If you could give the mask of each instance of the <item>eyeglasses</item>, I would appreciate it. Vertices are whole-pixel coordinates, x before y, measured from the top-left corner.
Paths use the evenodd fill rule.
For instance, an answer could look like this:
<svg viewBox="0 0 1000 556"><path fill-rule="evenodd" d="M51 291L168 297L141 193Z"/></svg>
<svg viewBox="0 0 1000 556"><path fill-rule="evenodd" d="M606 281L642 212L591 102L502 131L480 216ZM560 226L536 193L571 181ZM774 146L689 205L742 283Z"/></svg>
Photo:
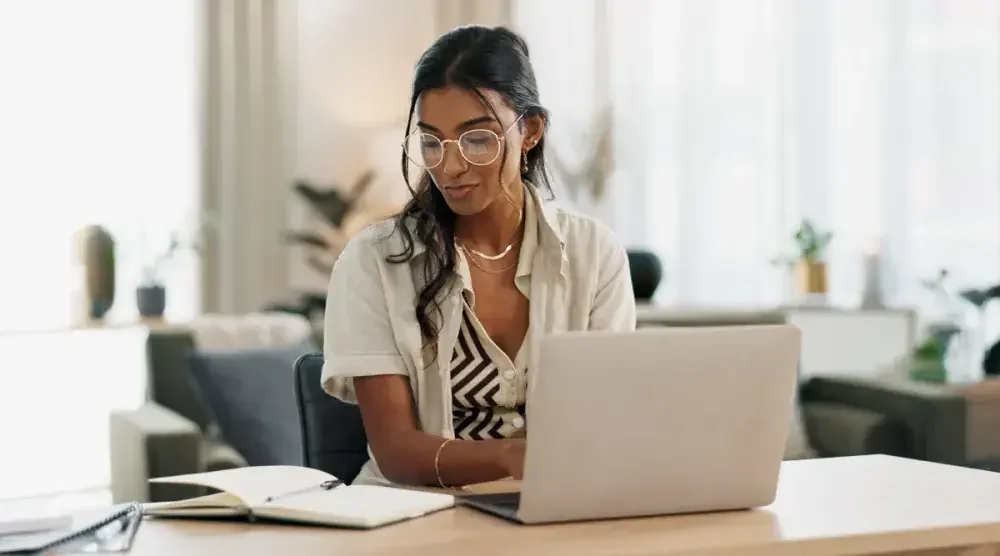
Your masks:
<svg viewBox="0 0 1000 556"><path fill-rule="evenodd" d="M445 148L449 142L457 144L460 154L470 164L477 166L486 166L500 158L501 146L510 130L522 119L521 115L504 132L502 137L491 130L483 129L472 129L461 134L457 140L449 139L443 141L434 135L418 131L409 135L403 143L403 149L407 158L416 165L427 170L437 167L444 159Z"/></svg>

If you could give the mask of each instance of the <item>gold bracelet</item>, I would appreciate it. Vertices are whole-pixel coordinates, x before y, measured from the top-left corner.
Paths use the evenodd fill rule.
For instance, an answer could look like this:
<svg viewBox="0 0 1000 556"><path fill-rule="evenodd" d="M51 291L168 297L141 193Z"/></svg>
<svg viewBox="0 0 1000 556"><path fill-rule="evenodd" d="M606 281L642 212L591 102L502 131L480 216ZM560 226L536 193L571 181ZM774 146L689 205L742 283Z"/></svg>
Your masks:
<svg viewBox="0 0 1000 556"><path fill-rule="evenodd" d="M437 449L434 461L435 472L438 483L441 488L447 488L444 484L441 477L439 464L441 452L446 445L456 439L447 439L442 442Z"/></svg>

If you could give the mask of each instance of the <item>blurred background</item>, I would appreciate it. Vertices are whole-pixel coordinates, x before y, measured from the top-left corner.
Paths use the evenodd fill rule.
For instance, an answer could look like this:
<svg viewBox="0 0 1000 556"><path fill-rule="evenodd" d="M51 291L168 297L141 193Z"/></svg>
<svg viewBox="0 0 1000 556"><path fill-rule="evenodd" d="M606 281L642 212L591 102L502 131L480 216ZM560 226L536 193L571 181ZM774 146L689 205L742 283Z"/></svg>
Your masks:
<svg viewBox="0 0 1000 556"><path fill-rule="evenodd" d="M192 350L264 349L306 343L318 350L327 277L341 245L363 226L391 214L410 197L398 170L413 67L419 55L440 34L463 23L506 24L526 36L550 124L556 201L606 221L629 248L641 319L651 322L687 315L777 311L804 329L803 375L875 376L927 355L936 365L929 383L969 383L989 375L988 351L1000 334L1000 212L1000 0L4 0L0 13L0 500L45 507L146 495L137 490L147 476L187 467L157 467L136 421L168 435L195 429L201 442L190 456L198 470L222 460L254 464L226 438L206 412L167 398L179 388L158 372L188 381L182 355ZM154 403L170 412L122 418Z"/></svg>

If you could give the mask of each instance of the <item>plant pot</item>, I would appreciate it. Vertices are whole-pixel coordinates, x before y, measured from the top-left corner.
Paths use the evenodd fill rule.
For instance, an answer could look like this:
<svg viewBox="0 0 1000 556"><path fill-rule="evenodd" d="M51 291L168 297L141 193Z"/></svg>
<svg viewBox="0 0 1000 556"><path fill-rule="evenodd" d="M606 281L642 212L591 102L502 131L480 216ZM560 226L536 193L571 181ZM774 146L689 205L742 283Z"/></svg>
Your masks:
<svg viewBox="0 0 1000 556"><path fill-rule="evenodd" d="M910 361L908 371L909 378L915 381L942 384L947 382L947 373L944 363L939 359L919 359L915 358Z"/></svg>
<svg viewBox="0 0 1000 556"><path fill-rule="evenodd" d="M164 287L160 285L150 285L148 286L140 286L136 292L136 299L138 311L141 317L146 318L162 318L165 312L166 298L166 292Z"/></svg>
<svg viewBox="0 0 1000 556"><path fill-rule="evenodd" d="M799 290L803 294L826 294L828 289L827 280L827 267L825 262L812 262L802 260L797 263L795 272Z"/></svg>
<svg viewBox="0 0 1000 556"><path fill-rule="evenodd" d="M646 302L651 300L662 279L663 272L660 260L654 253L642 250L628 250L627 254L634 296L637 301Z"/></svg>

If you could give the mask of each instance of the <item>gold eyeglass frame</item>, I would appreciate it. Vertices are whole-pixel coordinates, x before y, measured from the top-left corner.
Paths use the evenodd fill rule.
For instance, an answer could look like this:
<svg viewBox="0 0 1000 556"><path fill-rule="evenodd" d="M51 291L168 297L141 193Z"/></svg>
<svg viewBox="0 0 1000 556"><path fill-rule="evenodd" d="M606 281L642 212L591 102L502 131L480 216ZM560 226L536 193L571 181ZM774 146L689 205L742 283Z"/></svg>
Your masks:
<svg viewBox="0 0 1000 556"><path fill-rule="evenodd" d="M523 119L523 113L504 131L502 137L489 129L471 129L464 132L456 139L448 139L442 140L432 134L417 130L408 135L400 145L407 159L421 168L426 170L430 170L439 166L445 161L445 152L449 143L455 143L463 160L472 165L477 166L487 166L499 159L507 138L507 134ZM477 163L470 160L463 151L461 144L461 140L465 135L474 132L486 132L492 134L497 140L501 147L497 151L496 156L488 162L482 163ZM416 162L409 154L406 147L409 140L415 135L428 135L438 141L441 145L442 155L439 161L434 166L429 166Z"/></svg>

